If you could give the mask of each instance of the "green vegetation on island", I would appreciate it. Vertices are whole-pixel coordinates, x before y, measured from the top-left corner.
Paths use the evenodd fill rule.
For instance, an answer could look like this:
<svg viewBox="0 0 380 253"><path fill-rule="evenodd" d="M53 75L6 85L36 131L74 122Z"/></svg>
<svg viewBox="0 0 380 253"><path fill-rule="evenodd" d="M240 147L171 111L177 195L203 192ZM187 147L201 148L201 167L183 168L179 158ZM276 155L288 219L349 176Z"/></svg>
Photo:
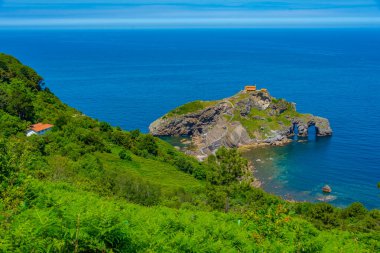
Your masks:
<svg viewBox="0 0 380 253"><path fill-rule="evenodd" d="M173 117L199 111L204 109L210 106L217 104L217 101L202 101L198 100L196 101L190 102L180 106L169 112L166 116L167 117Z"/></svg>
<svg viewBox="0 0 380 253"><path fill-rule="evenodd" d="M221 148L202 163L180 152L170 145L150 135L141 133L137 130L128 132L104 122L97 121L64 104L45 87L40 76L10 56L0 53L0 252L376 252L380 251L380 210L366 210L361 203L355 203L344 209L334 207L326 203L291 203L250 186L253 179L249 172L250 166L237 150ZM25 132L30 125L38 122L54 124L53 129L42 135L26 136Z"/></svg>

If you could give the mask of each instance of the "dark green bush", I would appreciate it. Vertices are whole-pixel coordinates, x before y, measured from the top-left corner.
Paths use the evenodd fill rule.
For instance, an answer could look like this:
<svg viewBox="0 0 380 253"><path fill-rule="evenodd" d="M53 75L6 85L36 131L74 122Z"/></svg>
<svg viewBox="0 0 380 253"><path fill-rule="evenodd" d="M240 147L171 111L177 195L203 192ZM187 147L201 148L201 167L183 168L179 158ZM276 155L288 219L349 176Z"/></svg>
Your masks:
<svg viewBox="0 0 380 253"><path fill-rule="evenodd" d="M357 218L362 217L367 214L368 211L367 210L361 203L356 202L354 203L353 203L342 211L341 214L343 218Z"/></svg>
<svg viewBox="0 0 380 253"><path fill-rule="evenodd" d="M128 161L132 161L132 156L125 150L121 150L119 153L119 155L120 159Z"/></svg>

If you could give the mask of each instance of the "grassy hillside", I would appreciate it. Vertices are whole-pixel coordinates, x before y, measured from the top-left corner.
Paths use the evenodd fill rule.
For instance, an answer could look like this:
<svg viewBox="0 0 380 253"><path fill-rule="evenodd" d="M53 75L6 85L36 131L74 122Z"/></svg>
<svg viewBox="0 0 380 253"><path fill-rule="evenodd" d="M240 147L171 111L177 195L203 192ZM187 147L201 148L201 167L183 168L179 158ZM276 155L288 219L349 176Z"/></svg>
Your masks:
<svg viewBox="0 0 380 253"><path fill-rule="evenodd" d="M19 250L23 252L44 251L85 251L106 250L112 248L132 252L228 252L232 251L249 252L260 252L264 249L268 252L358 252L366 249L356 240L360 238L349 233L334 230L327 232L320 232L309 223L299 218L287 215L285 207L279 206L264 216L254 213L243 215L234 213L206 212L181 209L177 210L159 206L148 208L118 200L112 200L105 198L100 198L96 195L76 189L66 184L60 183L53 183L44 184L31 180L28 184L29 193L34 195L25 205L31 206L15 216L5 236L9 243L2 245L4 250L8 251Z"/></svg>
<svg viewBox="0 0 380 253"><path fill-rule="evenodd" d="M376 210L368 211L358 202L345 209L335 208L328 204L290 203L249 186L252 179L248 162L235 150L220 149L216 155L201 163L181 153L168 144L154 137L135 131L128 132L90 118L64 104L44 86L39 75L10 56L0 53L0 252L375 252L380 250L380 212ZM25 137L25 131L29 125L38 122L55 124L52 130L41 136Z"/></svg>

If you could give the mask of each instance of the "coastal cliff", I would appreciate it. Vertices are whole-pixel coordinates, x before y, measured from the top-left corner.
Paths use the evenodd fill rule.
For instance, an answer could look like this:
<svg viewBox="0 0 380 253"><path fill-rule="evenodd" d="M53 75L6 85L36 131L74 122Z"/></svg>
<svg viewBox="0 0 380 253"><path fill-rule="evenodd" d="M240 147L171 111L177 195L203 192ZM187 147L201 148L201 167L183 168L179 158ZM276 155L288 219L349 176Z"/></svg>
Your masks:
<svg viewBox="0 0 380 253"><path fill-rule="evenodd" d="M329 136L333 134L328 119L308 114L297 113L295 104L282 99L277 99L273 97L265 90L256 90L254 91L242 91L231 97L216 101L195 101L181 106L168 113L155 121L149 127L150 133L156 136L190 136L192 141L192 149L187 152L198 157L209 155L222 146L229 147L239 147L247 145L282 145L291 141L287 138L296 134L301 137L307 137L309 126L315 126L317 136Z"/></svg>

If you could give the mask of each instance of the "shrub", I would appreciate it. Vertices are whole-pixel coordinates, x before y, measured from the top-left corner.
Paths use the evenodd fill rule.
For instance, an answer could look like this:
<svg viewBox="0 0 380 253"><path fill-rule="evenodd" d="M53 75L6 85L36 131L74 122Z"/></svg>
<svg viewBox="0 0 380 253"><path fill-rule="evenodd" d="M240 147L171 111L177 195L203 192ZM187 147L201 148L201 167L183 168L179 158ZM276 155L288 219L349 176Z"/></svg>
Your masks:
<svg viewBox="0 0 380 253"><path fill-rule="evenodd" d="M110 124L106 122L100 122L100 130L103 132L108 132L112 131L112 128Z"/></svg>
<svg viewBox="0 0 380 253"><path fill-rule="evenodd" d="M131 149L133 146L134 145L133 140L130 133L125 132L117 130L112 133L111 139L113 142L114 143L123 147L127 149Z"/></svg>
<svg viewBox="0 0 380 253"><path fill-rule="evenodd" d="M338 218L334 208L332 205L325 203L319 203L312 206L311 207L310 214L311 218L315 220L318 227L332 228L338 225Z"/></svg>
<svg viewBox="0 0 380 253"><path fill-rule="evenodd" d="M345 218L356 218L364 216L367 213L367 209L360 203L356 202L354 203L353 203L348 207L342 211L342 217Z"/></svg>
<svg viewBox="0 0 380 253"><path fill-rule="evenodd" d="M154 156L157 156L158 154L158 146L155 139L152 135L140 135L138 139L137 147L136 148L141 151L144 150L145 150L150 154Z"/></svg>
<svg viewBox="0 0 380 253"><path fill-rule="evenodd" d="M132 158L130 154L125 150L121 150L119 153L119 155L120 159L128 161L132 161Z"/></svg>

